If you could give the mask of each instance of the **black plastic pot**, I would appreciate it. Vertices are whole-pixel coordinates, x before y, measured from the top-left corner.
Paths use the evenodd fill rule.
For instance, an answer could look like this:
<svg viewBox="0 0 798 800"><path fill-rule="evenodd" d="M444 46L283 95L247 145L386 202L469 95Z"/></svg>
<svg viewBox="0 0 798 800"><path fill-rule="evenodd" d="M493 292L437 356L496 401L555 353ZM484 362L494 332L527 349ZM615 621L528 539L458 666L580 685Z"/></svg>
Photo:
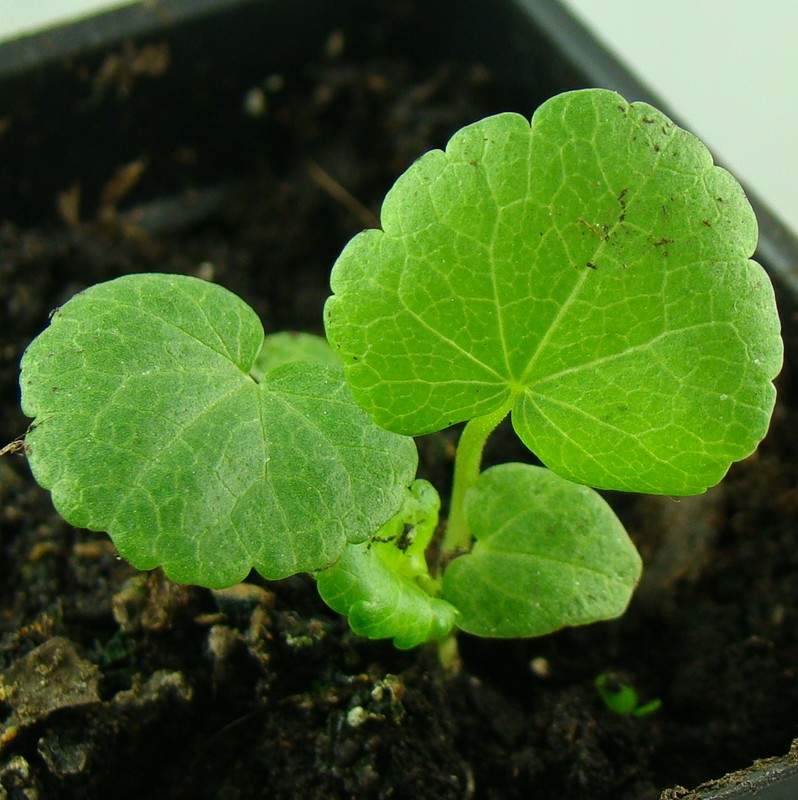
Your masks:
<svg viewBox="0 0 798 800"><path fill-rule="evenodd" d="M97 206L104 186L120 165L143 158L149 166L125 201L152 214L137 221L153 229L190 224L224 200L224 187L247 172L246 152L264 145L257 119L241 112L243 98L277 71L284 75L301 70L308 55L318 52L330 30L364 14L374 14L384 27L384 52L402 52L429 66L449 57L481 61L496 73L515 106L530 111L548 96L578 87L601 86L617 90L627 98L647 100L679 120L678 109L670 111L554 0L429 0L422 23L396 36L389 13L361 0L207 0L161 0L157 3L141 3L0 46L0 216L23 226L56 218L56 196L80 179L83 207ZM786 800L798 796L798 766L795 756L784 756L693 791L667 789L662 798ZM777 285L789 347L793 347L792 313L798 301L798 242L754 195L761 233L758 255ZM200 159L174 159L174 153L189 143L203 154ZM192 203L180 203L187 190L191 190Z"/></svg>
<svg viewBox="0 0 798 800"><path fill-rule="evenodd" d="M704 784L692 792L679 788L666 790L661 796L661 800L794 800L798 791L798 764L794 754L781 758L776 758L758 762L749 768L726 776L722 779Z"/></svg>

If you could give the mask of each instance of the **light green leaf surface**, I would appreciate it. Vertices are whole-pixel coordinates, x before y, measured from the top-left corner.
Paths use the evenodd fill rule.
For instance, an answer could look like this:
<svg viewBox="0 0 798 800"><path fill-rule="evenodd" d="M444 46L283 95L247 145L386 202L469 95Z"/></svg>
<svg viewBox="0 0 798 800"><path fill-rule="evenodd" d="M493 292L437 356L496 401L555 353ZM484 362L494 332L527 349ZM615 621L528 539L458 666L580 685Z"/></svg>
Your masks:
<svg viewBox="0 0 798 800"><path fill-rule="evenodd" d="M21 381L23 412L36 419L26 439L32 471L41 485L51 490L55 507L73 525L108 531L122 555L141 570L161 565L174 580L220 588L243 579L252 566L269 579L322 568L339 558L346 542L363 541L396 512L415 473L416 453L413 441L378 428L352 401L339 368L316 363L288 364L270 371L259 384L248 374L263 341L262 325L247 304L219 286L185 276L133 275L93 287L75 297L54 314L51 325L30 346L23 357Z"/></svg>
<svg viewBox="0 0 798 800"><path fill-rule="evenodd" d="M641 559L619 520L603 499L593 490L570 482L543 468L510 462L486 470L466 497L466 515L477 542L470 553L456 558L445 571L442 596L458 609L457 626L470 633L487 637L528 637L544 635L560 628L621 616L626 608L641 571Z"/></svg>
<svg viewBox="0 0 798 800"><path fill-rule="evenodd" d="M391 570L369 543L346 546L342 557L331 568L319 573L317 577L319 595L333 610L348 617L349 626L357 634L371 639L392 638L397 649L409 649L429 640L443 638L454 626L456 611L450 603L429 594L413 581Z"/></svg>
<svg viewBox="0 0 798 800"><path fill-rule="evenodd" d="M697 493L720 480L731 462L749 455L766 431L776 395L771 382L781 367L782 349L772 287L762 268L750 259L757 241L756 219L737 182L715 165L703 144L654 109L602 89L561 94L541 105L531 122L513 113L490 117L458 131L443 151L432 151L413 164L388 193L382 211L383 231L369 230L353 238L335 265L325 317L328 337L346 363L346 377L355 397L381 426L416 436L511 405L514 429L543 462L566 478L598 487L671 494Z"/></svg>
<svg viewBox="0 0 798 800"><path fill-rule="evenodd" d="M347 546L341 559L330 568L317 574L317 586L322 599L334 610L348 617L349 625L355 633L373 639L392 638L396 647L403 649L414 647L426 641L443 638L453 629L456 611L449 603L428 593L420 584L431 583L423 553L437 526L440 500L433 487L424 480L416 480L409 488L403 508L367 543Z"/></svg>
<svg viewBox="0 0 798 800"><path fill-rule="evenodd" d="M310 333L289 331L282 331L277 333L267 335L251 369L250 373L256 380L260 381L263 375L272 370L287 363L300 362L315 362L333 365L340 365L340 360L324 338Z"/></svg>

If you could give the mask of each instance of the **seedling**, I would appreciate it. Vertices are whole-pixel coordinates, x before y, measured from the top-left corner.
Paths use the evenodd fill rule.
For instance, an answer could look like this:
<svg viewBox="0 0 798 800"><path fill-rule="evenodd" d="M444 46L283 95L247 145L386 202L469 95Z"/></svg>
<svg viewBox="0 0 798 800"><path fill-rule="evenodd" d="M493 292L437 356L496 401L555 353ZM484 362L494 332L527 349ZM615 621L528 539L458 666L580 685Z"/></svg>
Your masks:
<svg viewBox="0 0 798 800"><path fill-rule="evenodd" d="M602 673L595 679L595 686L606 707L615 714L622 716L628 716L643 717L648 716L661 708L662 704L660 698L641 703L637 692L634 687L621 681L611 673Z"/></svg>
<svg viewBox="0 0 798 800"><path fill-rule="evenodd" d="M454 629L491 637L533 636L622 614L640 575L641 560L619 520L592 487L674 495L699 493L720 480L732 462L750 454L767 431L783 352L773 292L765 273L751 258L757 239L756 220L739 186L696 139L654 109L600 89L558 95L541 106L530 121L516 114L493 115L457 132L444 151L431 151L411 166L384 199L381 230L364 231L349 243L334 266L324 322L332 350L319 340L266 337L253 311L223 288L183 276L133 275L90 288L55 312L50 327L31 344L22 360L22 406L35 422L25 439L31 467L63 516L73 524L109 532L122 555L142 570L161 565L173 579L218 588L242 580L252 567L271 580L304 570L315 574L322 597L360 633L408 648L432 639L446 646ZM415 476L417 456L413 438L463 422L444 536L438 536L439 494ZM480 469L486 438L508 414L516 433L545 466L511 463Z"/></svg>

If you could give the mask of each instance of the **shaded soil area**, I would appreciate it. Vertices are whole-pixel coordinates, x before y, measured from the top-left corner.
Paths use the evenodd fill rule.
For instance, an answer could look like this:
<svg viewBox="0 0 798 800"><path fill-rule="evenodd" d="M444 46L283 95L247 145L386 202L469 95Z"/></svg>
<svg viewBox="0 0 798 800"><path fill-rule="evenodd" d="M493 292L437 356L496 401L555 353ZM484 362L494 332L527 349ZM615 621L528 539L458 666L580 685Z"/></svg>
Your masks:
<svg viewBox="0 0 798 800"><path fill-rule="evenodd" d="M798 426L787 364L771 433L756 455L733 467L725 483L703 497L686 499L609 497L645 556L647 575L625 618L528 641L494 642L462 637L463 673L452 679L443 675L431 650L401 651L356 637L320 602L307 575L269 584L254 575L241 586L217 592L171 584L157 571L143 575L121 562L105 536L72 528L59 518L18 453L0 459L0 783L9 798L343 798L652 799L667 785L691 785L788 749L798 721L798 468L795 455ZM319 332L330 264L349 237L372 222L393 179L421 152L444 144L454 129L510 104L484 66L452 63L422 74L395 60L348 62L345 41L331 38L319 58L290 80L274 79L241 110L259 116L269 146L254 154L248 179L142 205L134 203L137 166L129 164L109 180L97 204L85 207L76 188L52 199L62 221L43 228L0 224L0 445L24 434L27 424L18 407L18 363L25 346L46 324L48 312L88 285L134 271L180 272L215 280L239 294L260 314L267 330L298 329ZM634 685L644 699L660 698L662 709L647 717L616 716L605 707L592 684L607 671ZM456 430L419 440L424 474L446 492ZM491 439L487 461L532 458L504 427Z"/></svg>

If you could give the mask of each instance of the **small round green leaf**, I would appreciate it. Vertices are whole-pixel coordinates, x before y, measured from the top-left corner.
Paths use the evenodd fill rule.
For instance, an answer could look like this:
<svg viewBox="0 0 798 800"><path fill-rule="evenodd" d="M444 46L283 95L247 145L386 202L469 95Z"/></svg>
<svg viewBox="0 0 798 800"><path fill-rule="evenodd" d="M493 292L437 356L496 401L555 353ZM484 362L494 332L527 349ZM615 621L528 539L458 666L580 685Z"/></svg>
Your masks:
<svg viewBox="0 0 798 800"><path fill-rule="evenodd" d="M489 117L457 132L444 151L432 151L413 164L388 193L382 211L383 231L367 231L352 239L335 265L325 319L329 339L344 360L347 380L355 397L380 425L404 434L419 435L511 405L514 430L546 465L568 479L598 487L669 494L695 494L718 482L732 462L749 455L766 432L775 398L772 382L782 363L780 328L772 287L762 268L750 259L757 241L756 219L736 180L714 164L702 142L644 103L629 104L613 92L595 89L562 94L541 105L530 122L515 113Z"/></svg>
<svg viewBox="0 0 798 800"><path fill-rule="evenodd" d="M22 360L22 410L35 420L26 438L31 467L41 486L51 489L56 509L73 525L109 532L122 556L142 570L162 565L170 578L217 588L240 581L252 567L270 579L323 568L339 558L346 542L363 541L396 512L415 473L416 455L413 440L379 429L352 401L339 368L318 363L290 363L269 371L259 384L249 373L263 341L262 325L248 305L222 287L185 276L145 274L124 277L81 292L55 313L50 326L29 347Z"/></svg>
<svg viewBox="0 0 798 800"><path fill-rule="evenodd" d="M249 373L257 380L261 380L264 374L284 364L296 362L315 362L327 364L340 365L340 360L325 339L319 336L304 332L283 331L265 336L261 349Z"/></svg>
<svg viewBox="0 0 798 800"><path fill-rule="evenodd" d="M444 574L442 596L458 609L456 625L464 631L486 637L530 637L543 635L566 626L573 626L615 617L624 613L641 573L641 559L619 520L603 499L591 489L570 482L543 468L510 462L485 470L466 498L466 514L476 542L471 552L454 559Z"/></svg>

